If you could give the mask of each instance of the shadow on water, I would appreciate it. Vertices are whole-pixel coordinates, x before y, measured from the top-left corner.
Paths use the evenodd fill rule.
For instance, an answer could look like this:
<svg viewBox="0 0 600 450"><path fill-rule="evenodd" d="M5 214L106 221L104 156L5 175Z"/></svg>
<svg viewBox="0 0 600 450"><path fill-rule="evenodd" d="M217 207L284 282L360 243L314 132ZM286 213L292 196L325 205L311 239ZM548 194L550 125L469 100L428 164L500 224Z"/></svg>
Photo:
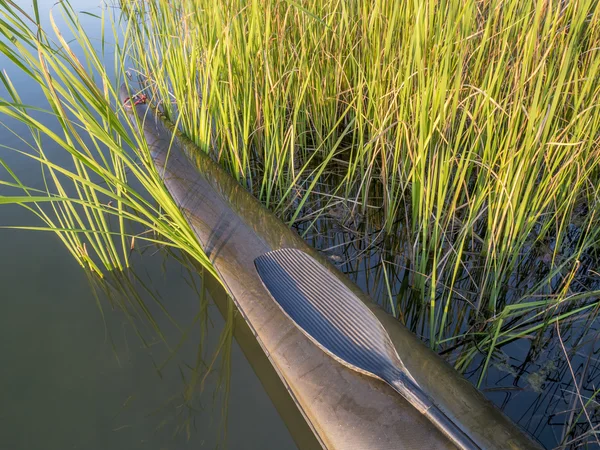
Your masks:
<svg viewBox="0 0 600 450"><path fill-rule="evenodd" d="M179 389L147 413L148 418L156 422L156 431L163 430L177 436L184 436L188 441L210 423L211 434L215 437L214 448L251 448L235 439L238 429L230 429L230 416L232 366L239 366L238 348L242 351L298 447L304 449L319 448L319 444L246 323L219 282L186 256L166 249L164 265L175 265L197 300L197 307L193 316L182 321L180 316L171 314L173 299L164 298L152 281L157 278L131 270L124 272L110 272L103 280L92 274L87 275L103 318L118 310L136 335L126 345L140 345L149 352L153 368L162 381L164 372L176 370L181 380ZM123 364L122 347L117 344L122 337L107 327L107 339L119 364ZM123 409L130 408L135 401L135 392L123 403ZM215 329L219 318L223 322L219 333ZM243 414L255 412L251 403ZM289 448L292 444L288 441L284 447Z"/></svg>

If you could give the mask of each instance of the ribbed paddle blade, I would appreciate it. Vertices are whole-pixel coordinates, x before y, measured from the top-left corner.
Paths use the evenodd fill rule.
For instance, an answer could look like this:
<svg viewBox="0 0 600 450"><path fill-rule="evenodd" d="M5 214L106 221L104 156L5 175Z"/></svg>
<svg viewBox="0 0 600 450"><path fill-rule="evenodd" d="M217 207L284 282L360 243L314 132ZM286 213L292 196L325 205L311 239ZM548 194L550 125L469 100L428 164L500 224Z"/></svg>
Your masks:
<svg viewBox="0 0 600 450"><path fill-rule="evenodd" d="M283 310L310 339L341 362L369 375L387 380L401 368L401 362L386 331L375 316L359 298L323 265L304 252L296 249L286 248L265 253L254 260L257 270L264 284L276 302Z"/></svg>
<svg viewBox="0 0 600 450"><path fill-rule="evenodd" d="M369 309L342 281L309 255L299 250L286 248L266 253L255 259L255 266L264 284L276 302L306 336L341 363L353 369L386 381L412 405L420 411L461 449L472 450L480 449L469 437L438 408L405 370L387 333L379 321Z"/></svg>

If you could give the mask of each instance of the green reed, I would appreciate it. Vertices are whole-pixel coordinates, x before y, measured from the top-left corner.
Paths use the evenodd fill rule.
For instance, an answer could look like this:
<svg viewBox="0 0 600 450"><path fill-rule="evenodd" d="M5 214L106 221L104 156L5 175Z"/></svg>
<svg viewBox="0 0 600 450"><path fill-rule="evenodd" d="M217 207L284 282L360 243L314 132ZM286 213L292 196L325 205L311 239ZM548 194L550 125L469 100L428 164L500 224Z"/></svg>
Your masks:
<svg viewBox="0 0 600 450"><path fill-rule="evenodd" d="M211 153L241 182L247 185L265 204L292 224L320 181L331 172L341 173L341 181L330 193L347 198L362 213L375 206L383 217L382 227L391 236L402 236L404 254L410 261L410 287L417 292L424 329L433 349L455 338L475 320L482 326L483 348L491 355L502 335L514 336L515 331L506 326L508 317L562 317L555 305L565 299L594 298L595 292L571 292L569 278L577 266L578 256L598 246L600 159L600 11L599 2L523 1L519 0L392 2L279 1L123 0L124 15L134 23L127 38L127 51L155 98L163 102L164 109L203 150ZM511 280L526 254L543 247L550 268L526 295L506 300ZM569 252L564 237L575 226L583 232ZM560 293L548 288L558 280L566 287ZM540 302L530 299L545 292L548 296ZM524 325L516 335L524 335L531 329Z"/></svg>
<svg viewBox="0 0 600 450"><path fill-rule="evenodd" d="M0 6L0 50L20 71L20 76L27 76L40 88L49 108L31 107L24 104L6 72L1 73L0 78L7 96L0 100L0 114L27 125L32 139L21 139L23 145L18 149L2 145L2 152L9 156L13 152L39 163L43 190L26 186L1 156L0 163L7 175L0 183L11 195L0 195L0 204L16 204L25 207L38 217L40 225L21 228L54 231L81 265L100 275L106 270L123 269L129 264L129 255L134 246L144 242L183 249L214 274L213 269L189 226L169 195L152 163L145 140L133 124L122 125L117 86L125 78L124 56L117 44L115 54L115 74L108 74L102 61L105 45L104 31L100 49L95 46L69 4L65 2L55 7L50 16L50 33L40 27L39 7L35 1L33 18L11 1L1 1ZM99 19L105 27L112 23L113 37L118 38L117 24L104 11ZM41 140L51 142L61 153L47 151ZM59 29L55 20L56 15L62 19L67 29ZM75 38L66 40L64 32L68 32ZM127 34L128 23L120 22Z"/></svg>
<svg viewBox="0 0 600 450"><path fill-rule="evenodd" d="M1 78L10 98L0 103L0 111L31 126L33 143L27 154L43 164L47 190L39 193L22 185L15 174L5 184L20 190L20 195L0 197L0 202L23 204L41 217L79 260L95 267L124 268L133 237L180 248L209 264L152 167L141 135L118 122L116 88L129 64L160 108L201 150L207 152L291 226L309 217L305 235L324 225L319 221L340 204L381 230L389 258L382 259L382 304L426 339L434 350L451 352L454 366L465 371L481 351L484 355L481 378L500 347L519 338L540 336L552 323L577 320L593 313L599 293L579 279L595 275L581 261L598 254L600 199L600 5L592 0L535 2L522 0L392 2L292 1L122 0L119 15L99 17L112 27L117 73L108 75L100 57L105 50L93 46L69 6L62 4L76 42L67 42L55 26L52 39L6 0L1 5L2 52L43 88L62 136L30 117L7 76ZM39 136L46 135L72 156L75 169L66 169L47 157ZM520 275L536 263L544 267L529 277ZM72 46L84 51L80 59L68 49ZM514 289L518 277L528 287Z"/></svg>

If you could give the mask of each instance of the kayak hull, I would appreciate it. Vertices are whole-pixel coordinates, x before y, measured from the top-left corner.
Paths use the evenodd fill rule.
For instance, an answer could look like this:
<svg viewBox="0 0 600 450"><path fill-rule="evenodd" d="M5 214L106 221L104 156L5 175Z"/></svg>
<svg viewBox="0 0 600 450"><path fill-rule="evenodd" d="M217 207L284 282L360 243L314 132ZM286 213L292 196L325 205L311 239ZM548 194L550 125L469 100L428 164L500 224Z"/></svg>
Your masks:
<svg viewBox="0 0 600 450"><path fill-rule="evenodd" d="M396 320L380 308L351 281L270 212L213 161L179 133L174 133L173 127L145 104L132 105L130 101L125 108L128 118L140 127L148 144L155 165L172 197L181 209L241 315L322 447L334 449L386 449L455 448L453 444L425 417L384 382L348 368L326 354L305 336L273 301L255 269L254 260L269 251L285 248L295 248L307 253L318 261L362 300L377 317L390 336L396 350L409 373L444 413L463 429L478 446L488 449L541 449L465 379ZM122 100L129 98L126 88L122 88Z"/></svg>

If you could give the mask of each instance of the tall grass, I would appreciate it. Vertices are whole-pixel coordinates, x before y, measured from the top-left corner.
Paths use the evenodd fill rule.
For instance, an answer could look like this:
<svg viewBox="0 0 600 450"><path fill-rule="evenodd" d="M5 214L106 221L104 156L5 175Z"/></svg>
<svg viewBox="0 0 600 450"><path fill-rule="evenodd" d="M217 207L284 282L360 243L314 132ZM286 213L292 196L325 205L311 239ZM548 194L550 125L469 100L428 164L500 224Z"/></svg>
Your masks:
<svg viewBox="0 0 600 450"><path fill-rule="evenodd" d="M29 18L12 3L0 0L2 52L41 87L50 105L47 115L59 124L60 135L30 115L7 76L1 78L9 97L0 104L0 112L29 125L34 142L26 154L42 164L46 190L39 192L24 186L5 163L10 179L1 183L19 191L18 195L0 197L0 203L17 203L29 208L59 236L78 259L96 270L125 267L133 238L178 247L208 265L203 253L150 163L143 138L119 122L116 86L124 74L126 57L152 98L180 129L282 218L308 236L328 232L323 227L339 206L352 218L351 234L373 229L381 263L374 272L382 304L464 371L478 363L479 383L502 346L519 339L542 340L550 326L596 316L598 303L600 234L600 5L593 1L458 0L411 2L276 1L122 0L119 17L98 17L113 28L117 74L108 75L102 63L104 48L93 45L67 3L60 4L76 41L67 41L55 25L52 39L38 27L39 17ZM44 151L41 136L49 138L72 158L72 169L56 163Z"/></svg>
<svg viewBox="0 0 600 450"><path fill-rule="evenodd" d="M32 16L11 1L0 1L0 50L19 70L19 76L29 77L32 83L40 87L49 108L25 105L6 71L0 77L6 96L0 100L0 114L25 124L31 133L31 137L20 137L22 144L18 149L1 145L0 162L6 175L0 182L7 194L0 195L0 205L15 204L25 207L39 218L38 225L21 228L54 231L81 265L101 276L105 270L122 270L129 265L129 254L135 245L151 243L185 250L214 274L214 270L180 211L173 202L152 163L145 140L133 124L121 122L117 86L124 78L124 56L117 41L114 55L115 74L109 74L103 63L107 27L118 40L117 23L103 9L101 20L103 31L101 45L87 35L78 17L67 2L57 5L50 14L51 33L47 33L40 25L40 11L35 1ZM38 163L43 189L26 186L7 161L14 160L14 153ZM63 20L65 30L57 26L56 17ZM127 34L128 24L120 22ZM73 39L64 38L67 32Z"/></svg>
<svg viewBox="0 0 600 450"><path fill-rule="evenodd" d="M598 252L600 200L600 3L593 1L452 0L351 2L319 0L207 1L123 0L124 15L134 22L125 40L130 55L153 97L203 150L211 153L270 208L293 225L312 197L321 195L315 188L335 173L338 179L327 194L360 215L378 209L383 231L392 241L394 264L409 272L409 284L419 306L416 322L434 350L449 350L459 340L470 343L454 363L464 371L481 349L486 355L483 374L498 345L547 327L555 320L574 319L594 307L594 265L580 263ZM537 279L530 276L527 289L515 290L517 277L535 262ZM394 313L403 301L398 291L386 285ZM581 284L581 276L593 282Z"/></svg>

